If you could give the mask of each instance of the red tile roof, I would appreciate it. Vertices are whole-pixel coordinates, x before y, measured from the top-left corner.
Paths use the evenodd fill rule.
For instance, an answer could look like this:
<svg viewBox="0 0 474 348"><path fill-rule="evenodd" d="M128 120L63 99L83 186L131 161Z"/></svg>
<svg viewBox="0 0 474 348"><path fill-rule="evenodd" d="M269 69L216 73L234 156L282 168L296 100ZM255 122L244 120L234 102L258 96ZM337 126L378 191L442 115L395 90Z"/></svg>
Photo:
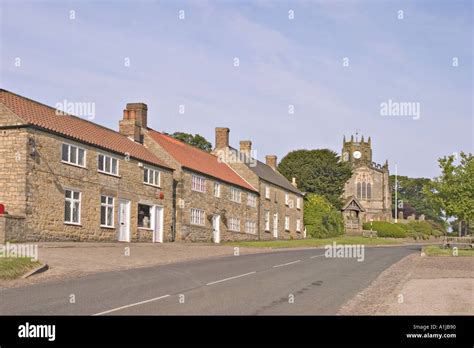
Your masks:
<svg viewBox="0 0 474 348"><path fill-rule="evenodd" d="M3 104L27 124L33 125L76 140L82 142L125 155L128 153L131 157L145 162L163 167L171 168L142 145L131 140L127 137L117 132L84 119L71 115L62 115L58 114L56 109L8 91L0 89L0 103Z"/></svg>
<svg viewBox="0 0 474 348"><path fill-rule="evenodd" d="M214 177L222 181L239 186L252 191L256 191L254 187L247 182L225 163L219 162L217 157L207 152L194 147L172 137L148 128L150 136L182 166L189 169Z"/></svg>

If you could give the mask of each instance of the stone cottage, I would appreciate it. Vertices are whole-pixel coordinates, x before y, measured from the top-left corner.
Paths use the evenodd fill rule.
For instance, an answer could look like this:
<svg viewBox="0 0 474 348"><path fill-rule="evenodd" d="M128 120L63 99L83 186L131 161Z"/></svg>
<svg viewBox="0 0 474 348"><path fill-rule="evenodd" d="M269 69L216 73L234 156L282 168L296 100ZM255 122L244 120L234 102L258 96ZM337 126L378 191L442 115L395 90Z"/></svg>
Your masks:
<svg viewBox="0 0 474 348"><path fill-rule="evenodd" d="M259 199L257 190L226 164L222 162L214 155L180 141L170 136L149 128L147 124L147 105L140 103L127 104L120 126L121 133L138 141L142 139L147 148L168 165L175 169L172 183L175 210L174 221L176 228L175 240L213 242L241 240L254 240L258 238L258 205Z"/></svg>
<svg viewBox="0 0 474 348"><path fill-rule="evenodd" d="M60 112L56 109L5 90L0 90L0 203L4 205L7 213L0 215L0 241L147 241L160 242L173 240L173 169L144 146L140 139L128 137L82 118Z"/></svg>
<svg viewBox="0 0 474 348"><path fill-rule="evenodd" d="M259 215L258 223L259 239L263 240L274 239L300 239L305 238L303 219L303 193L297 189L296 180L289 182L277 169L277 156L273 155L266 156L266 163L258 161L252 151L252 143L248 140L240 141L240 149L238 150L229 145L230 128L215 128L215 148L213 152L224 162L231 166L236 172L254 187L258 188L260 200L258 205Z"/></svg>

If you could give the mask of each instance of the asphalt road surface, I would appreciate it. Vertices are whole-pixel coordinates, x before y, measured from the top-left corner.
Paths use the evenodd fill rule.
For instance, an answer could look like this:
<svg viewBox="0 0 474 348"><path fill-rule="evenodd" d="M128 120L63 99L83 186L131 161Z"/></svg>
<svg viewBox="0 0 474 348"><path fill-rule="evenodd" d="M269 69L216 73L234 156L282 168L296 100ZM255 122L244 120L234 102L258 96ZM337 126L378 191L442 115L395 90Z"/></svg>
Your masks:
<svg viewBox="0 0 474 348"><path fill-rule="evenodd" d="M407 255L420 249L415 246L394 247L366 247L364 261L360 262L355 258L326 258L323 249L289 250L258 254L225 257L90 275L78 278L0 290L0 315L127 315L184 314L199 315L228 314L257 315L287 314L292 315L335 314L344 303L369 285L381 272Z"/></svg>

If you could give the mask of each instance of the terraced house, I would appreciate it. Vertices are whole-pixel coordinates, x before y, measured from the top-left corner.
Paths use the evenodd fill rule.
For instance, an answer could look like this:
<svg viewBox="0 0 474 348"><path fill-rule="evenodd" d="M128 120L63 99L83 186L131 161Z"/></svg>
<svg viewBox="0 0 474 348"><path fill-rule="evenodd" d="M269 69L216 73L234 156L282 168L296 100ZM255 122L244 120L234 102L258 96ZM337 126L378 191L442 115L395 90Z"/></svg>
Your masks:
<svg viewBox="0 0 474 348"><path fill-rule="evenodd" d="M139 139L131 139L119 133L73 115L62 115L56 109L4 90L0 90L0 201L5 207L7 214L0 214L0 243L6 241L91 241L148 241L161 242L173 239L172 227L173 205L173 169L144 146Z"/></svg>
<svg viewBox="0 0 474 348"><path fill-rule="evenodd" d="M215 128L215 148L213 152L222 161L228 164L248 182L254 187L258 188L260 200L259 205L259 239L263 240L274 239L300 239L305 238L305 232L303 224L303 193L297 189L296 180L291 183L277 170L277 156L271 155L266 156L266 163L261 162L252 156L252 142L248 140L240 141L240 149L235 149L229 145L230 128Z"/></svg>
<svg viewBox="0 0 474 348"><path fill-rule="evenodd" d="M126 106L123 118L120 122L120 132L136 141L143 141L147 148L162 160L169 166L175 169L173 179L173 192L175 209L174 220L176 240L215 242L238 240L254 240L258 238L258 205L259 199L257 190L225 163L220 162L216 156L182 142L170 136L149 128L147 124L148 114L147 105L140 103L133 103Z"/></svg>

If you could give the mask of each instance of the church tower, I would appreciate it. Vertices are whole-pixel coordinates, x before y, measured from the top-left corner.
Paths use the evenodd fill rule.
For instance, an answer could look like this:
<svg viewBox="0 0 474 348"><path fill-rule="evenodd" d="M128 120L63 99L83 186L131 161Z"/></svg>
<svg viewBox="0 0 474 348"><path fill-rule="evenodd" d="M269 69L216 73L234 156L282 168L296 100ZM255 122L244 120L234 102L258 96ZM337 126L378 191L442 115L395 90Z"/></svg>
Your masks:
<svg viewBox="0 0 474 348"><path fill-rule="evenodd" d="M348 142L344 135L341 157L342 161L348 162L351 166L354 173L345 185L343 197L345 203L343 209L343 213L345 220L346 230L361 231L363 222L374 221L391 221L391 190L389 184L389 175L388 160L382 165L373 162L372 153L372 145L370 136L366 141L363 136L359 139L358 135L352 136Z"/></svg>
<svg viewBox="0 0 474 348"><path fill-rule="evenodd" d="M366 142L363 135L359 141L357 134L354 140L354 135L351 135L350 141L346 141L345 135L343 141L342 156L342 160L350 163L357 167L361 165L372 165L372 155L371 140L370 136Z"/></svg>

